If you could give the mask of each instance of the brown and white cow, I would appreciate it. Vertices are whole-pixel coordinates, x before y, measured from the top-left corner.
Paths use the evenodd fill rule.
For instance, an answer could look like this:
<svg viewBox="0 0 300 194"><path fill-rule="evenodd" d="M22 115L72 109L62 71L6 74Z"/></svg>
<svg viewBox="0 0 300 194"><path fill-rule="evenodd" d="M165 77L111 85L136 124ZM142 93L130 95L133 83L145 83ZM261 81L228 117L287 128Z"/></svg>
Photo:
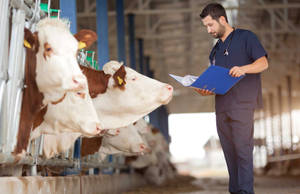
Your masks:
<svg viewBox="0 0 300 194"><path fill-rule="evenodd" d="M115 61L111 61L104 65L103 70L105 71L98 71L81 65L82 72L87 76L90 95L91 96L99 118L101 127L105 129L115 129L130 125L142 117L146 115L161 105L166 104L171 100L173 90L172 86L147 77ZM93 141L97 138L94 138L90 141ZM69 144L70 148L73 144ZM88 143L88 140L84 141Z"/></svg>
<svg viewBox="0 0 300 194"><path fill-rule="evenodd" d="M110 154L120 154L129 156L134 155L142 155L145 153L149 152L149 149L145 141L142 137L139 132L139 130L136 125L132 124L126 127L120 128L120 132L118 135L111 137L107 137L103 136L102 143L99 150L100 155L103 156ZM104 160L104 157L100 158Z"/></svg>
<svg viewBox="0 0 300 194"><path fill-rule="evenodd" d="M106 92L102 94L98 94L93 100L94 105L96 109L102 127L106 129L112 129L127 126L151 112L161 105L169 103L172 98L173 91L173 87L169 85L143 75L128 67L123 66L122 64L116 61L110 61L103 66L103 70L106 74L115 75L109 79ZM87 77L88 81L91 78Z"/></svg>
<svg viewBox="0 0 300 194"><path fill-rule="evenodd" d="M76 109L79 101L80 106L88 107L85 102L89 102L80 97L89 95L87 88L87 81L80 69L76 59L76 55L78 48L79 41L88 46L96 39L96 33L88 30L83 30L77 33L74 37L70 32L67 26L66 22L56 19L49 19L47 18L40 21L37 27L37 32L31 33L27 28L25 31L24 44L26 48L25 81L25 88L24 88L20 122L17 140L17 144L15 148L14 153L18 154L27 149L31 130L40 125L44 120L44 115L47 113L48 105L50 110L52 106L57 105L63 102L69 104L68 108ZM99 127L99 123L96 113L91 118L84 114L83 123L77 123L80 127L80 129L87 128L89 134L97 134L100 132ZM65 115L60 119L76 121L72 120L72 115ZM63 123L65 127L72 128L68 126L71 123L60 122L59 123ZM88 112L95 111L93 105Z"/></svg>

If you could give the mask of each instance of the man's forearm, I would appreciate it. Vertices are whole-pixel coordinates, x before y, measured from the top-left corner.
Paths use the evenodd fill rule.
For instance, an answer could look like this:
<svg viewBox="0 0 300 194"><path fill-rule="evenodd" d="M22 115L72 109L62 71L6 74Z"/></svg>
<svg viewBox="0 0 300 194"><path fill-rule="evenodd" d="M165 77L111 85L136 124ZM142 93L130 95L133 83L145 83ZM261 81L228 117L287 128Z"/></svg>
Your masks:
<svg viewBox="0 0 300 194"><path fill-rule="evenodd" d="M268 62L266 57L264 56L262 57L261 57L255 61L251 64L247 65L241 67L244 72L248 74L255 73L259 73L267 69L268 67Z"/></svg>

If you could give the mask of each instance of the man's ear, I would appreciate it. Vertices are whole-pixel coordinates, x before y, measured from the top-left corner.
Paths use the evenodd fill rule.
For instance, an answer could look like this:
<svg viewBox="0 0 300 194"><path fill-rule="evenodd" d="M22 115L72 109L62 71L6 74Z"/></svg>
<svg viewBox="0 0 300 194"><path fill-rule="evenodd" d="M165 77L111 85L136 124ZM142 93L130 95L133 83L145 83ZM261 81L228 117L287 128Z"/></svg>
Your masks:
<svg viewBox="0 0 300 194"><path fill-rule="evenodd" d="M24 45L25 47L30 49L36 52L38 52L39 43L38 40L38 36L37 32L33 33L28 29L26 28L24 28Z"/></svg>
<svg viewBox="0 0 300 194"><path fill-rule="evenodd" d="M80 49L88 47L94 43L97 39L97 35L94 31L85 29L81 30L73 36L78 40L79 43L78 48L79 49Z"/></svg>
<svg viewBox="0 0 300 194"><path fill-rule="evenodd" d="M227 22L224 16L220 16L219 19L219 23L223 25L225 25Z"/></svg>

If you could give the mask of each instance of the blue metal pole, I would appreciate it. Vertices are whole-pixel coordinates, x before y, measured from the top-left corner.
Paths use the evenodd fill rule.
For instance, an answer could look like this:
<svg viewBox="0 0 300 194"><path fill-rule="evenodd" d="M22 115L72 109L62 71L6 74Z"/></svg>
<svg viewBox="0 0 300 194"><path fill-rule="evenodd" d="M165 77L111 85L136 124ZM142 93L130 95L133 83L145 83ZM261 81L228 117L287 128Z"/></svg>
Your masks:
<svg viewBox="0 0 300 194"><path fill-rule="evenodd" d="M70 23L70 29L71 33L75 34L77 31L77 17L76 0L60 0L60 9L61 11L60 16L61 18L65 18L69 19Z"/></svg>
<svg viewBox="0 0 300 194"><path fill-rule="evenodd" d="M144 42L143 39L139 38L138 40L139 50L139 61L140 73L143 74L144 74L144 44L143 46Z"/></svg>
<svg viewBox="0 0 300 194"><path fill-rule="evenodd" d="M136 66L135 45L135 29L134 14L129 14L128 17L128 27L129 33L128 31L129 37L129 45L130 61L130 67L135 70L136 70Z"/></svg>
<svg viewBox="0 0 300 194"><path fill-rule="evenodd" d="M109 53L108 34L108 19L107 4L107 0L96 0L96 5L97 25L98 43L97 47L98 51L98 57L99 69L103 69L103 65L109 61Z"/></svg>
<svg viewBox="0 0 300 194"><path fill-rule="evenodd" d="M71 33L75 34L77 31L77 25L76 4L76 0L60 0L60 11L61 9L60 17L69 19L70 23L70 29ZM74 148L74 152L73 157L76 159L80 159L81 144L81 140L79 137L75 142Z"/></svg>
<svg viewBox="0 0 300 194"><path fill-rule="evenodd" d="M125 43L125 35L124 18L124 5L123 0L116 0L116 6L117 18L116 16L117 22L117 31L118 49L118 59L119 61L124 63L125 66L126 64L126 60Z"/></svg>
<svg viewBox="0 0 300 194"><path fill-rule="evenodd" d="M160 112L161 110L160 120L161 118L161 125L163 133L164 136L167 142L168 142L170 141L169 137L168 122L168 112L166 106L162 106Z"/></svg>
<svg viewBox="0 0 300 194"><path fill-rule="evenodd" d="M150 119L150 123L155 127L160 130L159 119L159 109L156 109L149 114Z"/></svg>
<svg viewBox="0 0 300 194"><path fill-rule="evenodd" d="M148 56L143 57L145 58L145 75L149 77L150 71L150 57Z"/></svg>

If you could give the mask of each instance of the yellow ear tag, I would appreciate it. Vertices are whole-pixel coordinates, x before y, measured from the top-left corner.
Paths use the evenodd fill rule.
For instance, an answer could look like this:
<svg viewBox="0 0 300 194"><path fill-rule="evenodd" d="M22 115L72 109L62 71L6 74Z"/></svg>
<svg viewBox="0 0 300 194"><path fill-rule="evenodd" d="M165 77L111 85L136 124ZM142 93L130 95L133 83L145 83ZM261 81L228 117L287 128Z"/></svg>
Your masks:
<svg viewBox="0 0 300 194"><path fill-rule="evenodd" d="M123 81L123 79L118 76L117 77L119 85L122 85Z"/></svg>
<svg viewBox="0 0 300 194"><path fill-rule="evenodd" d="M24 40L24 43L23 43L25 47L30 48L31 48L31 47L30 43L26 40Z"/></svg>
<svg viewBox="0 0 300 194"><path fill-rule="evenodd" d="M79 41L78 45L78 49L81 49L86 47L87 46L86 43L85 43L81 41Z"/></svg>

